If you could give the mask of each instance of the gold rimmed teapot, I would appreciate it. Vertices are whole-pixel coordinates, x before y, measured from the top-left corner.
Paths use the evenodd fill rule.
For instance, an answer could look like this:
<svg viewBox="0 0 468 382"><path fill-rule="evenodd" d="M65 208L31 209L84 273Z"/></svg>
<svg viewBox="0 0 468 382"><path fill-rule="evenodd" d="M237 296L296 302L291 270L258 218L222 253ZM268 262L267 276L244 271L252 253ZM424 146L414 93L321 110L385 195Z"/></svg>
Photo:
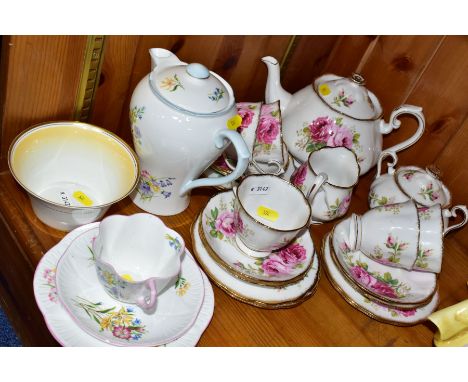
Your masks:
<svg viewBox="0 0 468 382"><path fill-rule="evenodd" d="M269 103L279 100L281 104L283 131L283 139L293 157L302 163L306 161L309 154L322 147L336 147L343 146L353 150L357 155L362 175L376 164L382 149L382 135L387 134L400 127L401 122L398 118L404 114L414 115L418 122L417 131L408 139L386 150L396 152L406 149L418 141L425 129L425 119L421 107L410 105L402 105L392 110L388 124L382 118L382 108L379 101L375 95L365 87L365 79L355 72L350 78L342 77L332 74L326 74L317 78L312 85L307 86L294 94L289 94L280 84L280 65L274 57L268 56L262 59L268 69L268 75L265 94L265 101Z"/></svg>

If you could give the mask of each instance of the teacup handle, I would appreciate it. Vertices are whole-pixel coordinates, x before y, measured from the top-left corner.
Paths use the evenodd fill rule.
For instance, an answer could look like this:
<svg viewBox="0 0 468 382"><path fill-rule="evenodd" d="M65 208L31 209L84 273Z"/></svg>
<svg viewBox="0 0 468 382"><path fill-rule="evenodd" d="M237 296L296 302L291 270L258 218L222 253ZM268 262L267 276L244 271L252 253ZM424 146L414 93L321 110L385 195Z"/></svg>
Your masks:
<svg viewBox="0 0 468 382"><path fill-rule="evenodd" d="M148 310L154 307L155 303L156 303L157 295L156 283L154 279L149 279L145 284L146 288L148 288L150 292L150 297L148 302L145 297L141 296L140 296L137 301L137 305L141 308L145 310Z"/></svg>
<svg viewBox="0 0 468 382"><path fill-rule="evenodd" d="M387 134L394 130L399 128L402 122L397 118L404 114L410 114L416 117L418 121L418 127L416 133L408 139L390 148L386 149L386 151L398 152L405 149L409 147L418 141L421 137L424 132L425 128L425 118L421 107L412 105L405 105L400 106L393 110L390 116L389 123L387 123L382 119L380 122L380 132L383 134Z"/></svg>
<svg viewBox="0 0 468 382"><path fill-rule="evenodd" d="M284 173L285 171L282 164L277 160L271 160L266 163L269 165L273 165L277 166L277 170L276 171L272 173L264 171L258 164L254 158L251 160L251 164L262 174L268 174L278 176Z"/></svg>
<svg viewBox="0 0 468 382"><path fill-rule="evenodd" d="M214 139L215 144L218 149L222 149L225 144L225 138L231 141L237 153L237 164L233 172L228 175L217 178L205 178L193 180L190 180L181 187L179 195L182 196L192 189L203 186L218 186L235 181L237 179L244 174L249 164L250 152L245 142L239 133L235 131L225 129L227 130L218 130Z"/></svg>
<svg viewBox="0 0 468 382"><path fill-rule="evenodd" d="M308 192L306 196L306 197L310 202L311 205L316 195L321 189L322 185L328 180L328 178L327 174L323 173L319 173L316 178L311 188Z"/></svg>
<svg viewBox="0 0 468 382"><path fill-rule="evenodd" d="M391 157L393 161L392 162L388 164L388 169L387 173L392 175L395 171L394 167L396 166L398 159L395 152L394 152L386 150L380 154L377 165L377 170L376 179L380 177L381 175L381 170L383 162L383 160L387 157Z"/></svg>
<svg viewBox="0 0 468 382"><path fill-rule="evenodd" d="M450 226L448 226L444 229L443 234L444 237L450 232L454 230L458 229L465 225L468 221L468 210L466 206L464 205L456 205L458 206L454 206L451 210L445 209L443 211L444 216L448 218L453 217L455 218L457 216L457 212L455 211L460 210L463 214L463 221L457 224Z"/></svg>

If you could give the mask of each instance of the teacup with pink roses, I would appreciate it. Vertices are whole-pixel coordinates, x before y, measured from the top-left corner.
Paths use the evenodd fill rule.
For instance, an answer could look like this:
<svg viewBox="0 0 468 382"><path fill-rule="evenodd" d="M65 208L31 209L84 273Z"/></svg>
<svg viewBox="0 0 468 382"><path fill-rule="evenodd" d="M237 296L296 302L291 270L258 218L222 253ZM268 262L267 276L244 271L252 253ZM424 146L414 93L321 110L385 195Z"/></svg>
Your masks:
<svg viewBox="0 0 468 382"><path fill-rule="evenodd" d="M308 229L311 216L311 209L308 201L300 190L287 181L273 175L248 175L233 190L235 195L234 208L235 225L237 229L236 241L240 248L248 252L254 257L265 257L265 252L269 252L283 248L293 241L296 237Z"/></svg>
<svg viewBox="0 0 468 382"><path fill-rule="evenodd" d="M241 125L237 129L246 143L251 153L249 166L245 174L258 174L258 173L279 175L285 172L289 162L289 154L282 138L281 117L281 112L279 102L277 101L268 104L247 102L236 103L238 114L242 119ZM231 169L235 169L235 151L228 148L223 157L224 164Z"/></svg>

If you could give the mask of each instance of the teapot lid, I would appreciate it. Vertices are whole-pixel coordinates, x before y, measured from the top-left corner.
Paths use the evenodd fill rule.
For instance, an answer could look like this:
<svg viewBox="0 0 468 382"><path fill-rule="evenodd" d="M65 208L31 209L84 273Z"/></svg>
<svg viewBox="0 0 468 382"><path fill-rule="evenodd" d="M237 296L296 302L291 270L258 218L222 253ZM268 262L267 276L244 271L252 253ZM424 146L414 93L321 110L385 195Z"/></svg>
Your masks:
<svg viewBox="0 0 468 382"><path fill-rule="evenodd" d="M365 87L365 80L360 74L355 73L349 78L330 75L325 75L318 78L314 83L314 89L321 99L331 108L340 113L359 120L372 120L379 119L382 113L382 109L376 96Z"/></svg>
<svg viewBox="0 0 468 382"><path fill-rule="evenodd" d="M209 71L204 65L197 63L187 64L171 66L153 71L150 76L150 83L152 88L155 92L162 100L179 109L196 114L214 114L223 111L234 103L233 93L231 87L220 77L214 73Z"/></svg>

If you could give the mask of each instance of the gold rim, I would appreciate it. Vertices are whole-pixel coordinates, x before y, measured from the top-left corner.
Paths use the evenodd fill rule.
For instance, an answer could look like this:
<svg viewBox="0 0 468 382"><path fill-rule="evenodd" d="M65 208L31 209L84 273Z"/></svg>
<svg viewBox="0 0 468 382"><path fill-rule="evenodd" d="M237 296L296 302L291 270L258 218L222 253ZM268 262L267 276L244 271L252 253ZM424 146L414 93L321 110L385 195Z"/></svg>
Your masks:
<svg viewBox="0 0 468 382"><path fill-rule="evenodd" d="M273 302L269 303L259 300L246 297L234 291L218 280L210 271L199 255L195 245L195 232L194 228L197 221L200 217L200 213L192 224L190 229L193 247L193 254L204 271L213 282L221 289L231 297L241 302L261 308L268 309L290 308L299 305L311 297L316 291L319 279L320 279L320 262L318 262L316 278L311 287L303 294L295 299L282 302Z"/></svg>
<svg viewBox="0 0 468 382"><path fill-rule="evenodd" d="M318 85L316 87L316 83L318 79L319 78L328 75L333 75L329 73L326 73L315 79L314 80L312 84L310 85L317 96L327 107L335 112L357 121L366 121L370 122L379 120L382 118L383 114L383 110L379 100L379 105L381 109L381 111L379 115L375 117L371 118L363 119L355 117L353 117L350 115L342 111L338 110L334 108L325 101L317 91ZM376 98L378 101L377 97Z"/></svg>
<svg viewBox="0 0 468 382"><path fill-rule="evenodd" d="M200 219L198 226L198 233L203 245L203 246L212 259L222 268L233 276L241 280L258 285L270 287L282 287L294 284L300 281L304 278L306 273L311 269L313 263L314 257L314 252L312 255L311 261L309 265L303 272L291 279L282 281L266 280L258 279L254 277L250 276L238 271L223 260L213 249L206 238L203 228L202 223L202 215L200 214Z"/></svg>
<svg viewBox="0 0 468 382"><path fill-rule="evenodd" d="M325 272L328 279L332 285L346 302L347 302L353 307L358 310L362 313L375 320L383 323L398 326L413 326L421 323L426 321L428 317L415 321L406 323L398 321L394 321L386 319L376 315L360 305L351 298L347 294L338 284L335 280L334 280L328 265L325 259L325 242L328 236L325 236L322 241L322 252L320 255L322 260L325 264ZM433 311L435 310L436 306L435 306Z"/></svg>
<svg viewBox="0 0 468 382"><path fill-rule="evenodd" d="M435 288L431 295L421 302L409 303L402 302L398 302L393 300L387 299L383 296L377 295L371 291L367 289L359 283L354 280L346 271L338 259L332 242L332 235L330 235L329 240L330 256L335 266L342 276L344 276L347 280L349 285L357 292L363 295L367 298L374 301L387 305L389 304L397 306L400 310L409 310L425 306L430 303L434 294L436 289Z"/></svg>
<svg viewBox="0 0 468 382"><path fill-rule="evenodd" d="M133 192L138 184L140 176L140 166L138 157L132 148L121 138L114 133L101 127L84 122L76 121L50 121L34 125L20 132L13 140L8 149L7 158L8 165L10 172L14 178L27 192L43 202L65 209L76 210L82 210L97 209L109 206L122 200ZM54 125L82 125L90 127L105 135L112 137L114 139L126 149L133 160L135 168L135 179L129 191L121 197L108 203L88 207L74 206L68 206L57 203L44 198L32 191L21 182L17 177L12 167L11 158L14 146L24 136L31 133L33 130L37 130Z"/></svg>
<svg viewBox="0 0 468 382"><path fill-rule="evenodd" d="M372 296L371 299L380 301L385 304L389 304L396 305L394 304L405 305L411 305L412 308L418 306L420 307L428 304L434 295L437 289L437 279L434 288L430 295L423 300L420 301L410 302L397 301L389 299L373 292L354 280L346 271L343 266L338 259L335 250L332 240L335 231L335 227L333 227L329 239L330 255L341 274L348 280L351 286L356 286L360 289L359 293L367 295Z"/></svg>
<svg viewBox="0 0 468 382"><path fill-rule="evenodd" d="M309 154L307 161L308 166L312 173L316 176L319 176L313 168L310 160L312 155L315 153L325 149L329 149L342 148L347 150L353 154L355 158L357 166L357 171L358 169L356 181L351 185L349 186L342 186L336 185L328 181L323 182L328 184L333 187L341 189L347 189L352 188L357 185L360 175L360 167L356 153L352 150L348 148L343 146L335 147L330 147L326 146L316 150Z"/></svg>
<svg viewBox="0 0 468 382"><path fill-rule="evenodd" d="M303 193L298 188L288 181L277 176L269 174L252 174L243 178L240 182L235 193L235 198L238 203L247 216L255 222L268 229L277 232L285 233L289 232L298 231L303 229L308 226L311 219L311 208L309 203L307 199ZM298 192L301 196L305 202L306 208L308 208L309 212L308 216L304 225L300 227L286 230L282 230L275 228L269 226L259 221L246 210L240 200L237 196L238 191L241 186L243 182L252 177L271 177L276 180L279 180L291 186L294 190L294 192Z"/></svg>

